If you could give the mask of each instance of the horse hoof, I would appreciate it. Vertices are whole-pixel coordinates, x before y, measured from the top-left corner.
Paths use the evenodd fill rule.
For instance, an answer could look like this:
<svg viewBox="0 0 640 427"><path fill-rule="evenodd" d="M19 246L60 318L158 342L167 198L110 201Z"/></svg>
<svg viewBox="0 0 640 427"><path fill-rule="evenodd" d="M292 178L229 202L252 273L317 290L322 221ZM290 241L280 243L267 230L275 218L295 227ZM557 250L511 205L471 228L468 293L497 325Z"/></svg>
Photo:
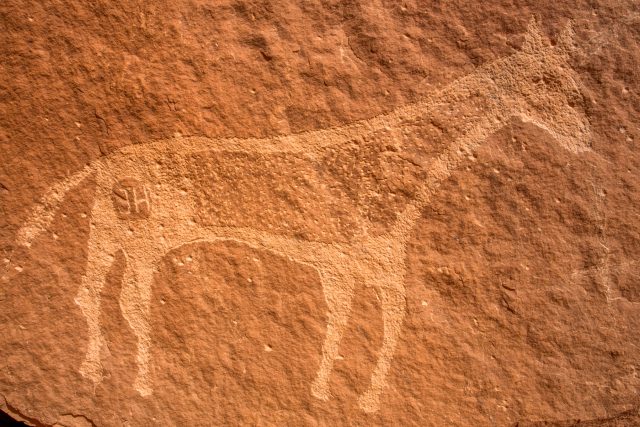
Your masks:
<svg viewBox="0 0 640 427"><path fill-rule="evenodd" d="M379 393L374 393L373 391L369 390L359 397L358 402L359 407L366 413L373 413L379 410Z"/></svg>
<svg viewBox="0 0 640 427"><path fill-rule="evenodd" d="M311 390L311 394L316 398L325 401L329 400L330 396L330 394L328 390L328 386L325 384L320 383L320 381L316 380L312 383Z"/></svg>

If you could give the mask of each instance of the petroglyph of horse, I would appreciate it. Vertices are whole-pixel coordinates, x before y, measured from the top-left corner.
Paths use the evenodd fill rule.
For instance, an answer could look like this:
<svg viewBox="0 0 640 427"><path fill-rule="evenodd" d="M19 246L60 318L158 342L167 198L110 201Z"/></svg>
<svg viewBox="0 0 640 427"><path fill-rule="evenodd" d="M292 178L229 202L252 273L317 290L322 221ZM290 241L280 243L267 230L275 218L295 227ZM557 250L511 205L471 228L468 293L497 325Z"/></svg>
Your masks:
<svg viewBox="0 0 640 427"><path fill-rule="evenodd" d="M91 210L87 265L76 300L88 323L89 343L80 373L96 383L102 381L101 350L105 341L99 324L102 286L117 251L123 251L127 263L119 306L137 338L137 375L133 386L143 396L151 395L150 362L151 333L149 319L153 277L165 253L192 242L237 242L259 250L269 251L316 269L326 299L328 322L317 375L311 386L311 394L320 399L330 398L329 379L349 315L354 287L359 282L375 287L382 303L384 331L383 342L367 391L358 399L364 411L377 411L405 314L405 255L409 237L422 211L439 186L459 166L470 159L481 143L515 117L546 129L561 146L576 153L588 149L589 123L579 109L582 97L566 56L573 47L572 31L568 26L554 47L544 40L535 21L531 23L520 52L477 69L422 101L380 116L337 128L269 138L231 139L181 138L130 146L97 160L50 189L34 209L17 236L20 244L30 246L39 234L48 229L66 193L91 176L96 182L95 196Z"/></svg>

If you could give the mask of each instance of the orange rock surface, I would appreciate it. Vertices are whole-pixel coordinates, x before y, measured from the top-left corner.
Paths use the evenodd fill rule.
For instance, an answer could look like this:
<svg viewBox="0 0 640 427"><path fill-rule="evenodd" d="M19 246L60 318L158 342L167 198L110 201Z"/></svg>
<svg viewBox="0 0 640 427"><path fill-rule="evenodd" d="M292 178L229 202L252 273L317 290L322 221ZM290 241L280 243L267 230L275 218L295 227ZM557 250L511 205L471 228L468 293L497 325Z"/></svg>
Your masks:
<svg viewBox="0 0 640 427"><path fill-rule="evenodd" d="M220 1L91 2L6 0L0 6L0 408L15 420L37 426L382 425L459 426L631 426L640 424L640 151L640 5L632 0L549 2L488 0L484 2Z"/></svg>

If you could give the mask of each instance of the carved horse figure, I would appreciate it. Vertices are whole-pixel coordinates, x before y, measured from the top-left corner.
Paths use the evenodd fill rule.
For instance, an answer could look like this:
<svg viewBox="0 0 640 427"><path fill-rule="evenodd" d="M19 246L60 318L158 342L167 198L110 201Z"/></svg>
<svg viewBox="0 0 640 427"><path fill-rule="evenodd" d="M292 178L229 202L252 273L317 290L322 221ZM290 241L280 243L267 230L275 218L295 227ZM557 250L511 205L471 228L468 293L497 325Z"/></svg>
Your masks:
<svg viewBox="0 0 640 427"><path fill-rule="evenodd" d="M80 171L50 188L18 233L18 242L29 247L39 234L48 229L67 192L91 176L97 184L90 219L87 266L75 301L88 321L89 343L80 373L96 383L102 380L101 350L104 342L100 324L100 297L105 278L117 252L123 251L127 263L119 305L137 339L137 376L133 386L143 397L152 393L150 366L151 331L149 323L153 276L165 254L178 247L195 242L237 242L261 250L272 252L316 269L328 308L328 322L317 375L311 386L311 394L320 399L330 398L329 379L350 312L352 295L357 282L375 286L381 301L384 329L383 343L367 390L359 399L360 408L368 412L377 411L405 315L405 257L409 237L422 211L439 187L488 137L516 117L546 129L558 144L574 152L587 151L590 134L589 122L578 108L583 99L566 57L573 46L573 31L567 26L554 47L544 40L536 23L531 22L520 52L481 67L422 101L377 117L336 128L268 138L233 139L178 138L126 147L92 162ZM422 124L440 122L446 130L444 148L427 162L412 163L419 180L404 196L404 201L385 226L373 219L365 201L378 197L388 187L376 187L357 203L349 195L349 186L336 185L334 163L376 141L405 146L419 138ZM354 209L340 209L343 202ZM403 155L397 147L391 154Z"/></svg>

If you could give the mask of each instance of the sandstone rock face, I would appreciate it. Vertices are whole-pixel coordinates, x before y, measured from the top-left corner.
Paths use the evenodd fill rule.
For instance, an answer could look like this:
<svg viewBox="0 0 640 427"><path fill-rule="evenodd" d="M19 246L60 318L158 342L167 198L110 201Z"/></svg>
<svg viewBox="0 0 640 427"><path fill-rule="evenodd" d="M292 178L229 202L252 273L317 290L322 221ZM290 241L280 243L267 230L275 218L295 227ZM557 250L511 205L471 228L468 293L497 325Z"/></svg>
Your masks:
<svg viewBox="0 0 640 427"><path fill-rule="evenodd" d="M640 421L640 148L640 7L635 1L521 2L334 2L174 1L108 3L65 0L38 2L8 0L0 6L0 410L29 425L73 426L346 425L494 426L638 425Z"/></svg>

